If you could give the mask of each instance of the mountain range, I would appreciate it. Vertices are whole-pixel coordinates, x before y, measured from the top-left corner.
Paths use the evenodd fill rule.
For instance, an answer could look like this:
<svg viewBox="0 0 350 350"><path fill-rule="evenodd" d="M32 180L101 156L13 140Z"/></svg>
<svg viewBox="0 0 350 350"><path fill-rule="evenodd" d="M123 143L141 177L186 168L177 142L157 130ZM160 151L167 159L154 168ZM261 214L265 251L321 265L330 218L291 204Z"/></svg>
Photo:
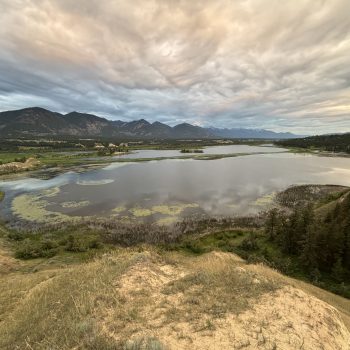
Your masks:
<svg viewBox="0 0 350 350"><path fill-rule="evenodd" d="M31 136L37 137L48 136L107 137L133 138L140 139L176 139L221 138L249 138L272 139L284 139L295 138L299 136L289 133L279 133L267 130L260 129L224 128L206 128L185 123L179 124L173 127L160 122L156 122L150 123L143 119L127 122L118 120L114 121L99 117L95 115L77 112L73 112L66 114L62 114L38 107L33 107L24 109L0 112L0 136L4 138Z"/></svg>

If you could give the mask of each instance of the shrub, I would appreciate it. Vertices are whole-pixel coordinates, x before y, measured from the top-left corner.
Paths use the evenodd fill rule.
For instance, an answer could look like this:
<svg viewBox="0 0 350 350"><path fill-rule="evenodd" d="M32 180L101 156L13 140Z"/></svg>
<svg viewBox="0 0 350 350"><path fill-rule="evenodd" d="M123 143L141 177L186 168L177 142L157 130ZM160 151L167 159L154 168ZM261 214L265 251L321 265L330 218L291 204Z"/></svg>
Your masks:
<svg viewBox="0 0 350 350"><path fill-rule="evenodd" d="M195 242L186 242L184 246L185 249L194 254L200 254L204 253L205 250L201 247Z"/></svg>
<svg viewBox="0 0 350 350"><path fill-rule="evenodd" d="M23 243L15 252L15 257L21 259L30 259L41 258L45 257L48 258L56 255L57 251L57 245L54 241L47 240L39 242L26 239Z"/></svg>
<svg viewBox="0 0 350 350"><path fill-rule="evenodd" d="M257 241L255 235L251 235L248 237L243 239L243 240L239 246L240 249L247 251L253 251L258 249L258 246Z"/></svg>
<svg viewBox="0 0 350 350"><path fill-rule="evenodd" d="M12 232L8 233L8 236L7 234L8 239L15 241L21 241L25 239L23 238L25 238L23 234L17 231Z"/></svg>
<svg viewBox="0 0 350 350"><path fill-rule="evenodd" d="M77 237L73 235L69 235L66 242L65 249L66 251L73 252L83 252L87 250L85 246L82 243Z"/></svg>
<svg viewBox="0 0 350 350"><path fill-rule="evenodd" d="M97 249L101 248L102 245L100 241L96 238L91 240L90 240L88 244L88 248L91 249Z"/></svg>

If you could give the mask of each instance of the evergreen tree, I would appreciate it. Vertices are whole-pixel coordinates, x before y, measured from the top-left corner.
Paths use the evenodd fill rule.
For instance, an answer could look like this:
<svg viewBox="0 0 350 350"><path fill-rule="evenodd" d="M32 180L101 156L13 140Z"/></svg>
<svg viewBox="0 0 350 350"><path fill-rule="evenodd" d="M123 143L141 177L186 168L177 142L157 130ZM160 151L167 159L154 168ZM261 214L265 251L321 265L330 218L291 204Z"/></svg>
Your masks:
<svg viewBox="0 0 350 350"><path fill-rule="evenodd" d="M308 225L304 237L303 241L301 243L302 248L301 249L301 260L303 264L309 272L310 273L316 269L318 269L317 253L318 249L316 234L316 227L313 225Z"/></svg>
<svg viewBox="0 0 350 350"><path fill-rule="evenodd" d="M343 248L342 255L343 265L346 269L350 270L350 215L347 215L345 221L343 231L343 237L344 241L343 244Z"/></svg>
<svg viewBox="0 0 350 350"><path fill-rule="evenodd" d="M279 222L279 213L277 209L278 208L272 208L274 209L270 210L267 216L266 222L265 225L265 232L271 241L275 239Z"/></svg>
<svg viewBox="0 0 350 350"><path fill-rule="evenodd" d="M338 258L335 264L333 265L332 270L332 277L339 283L343 281L345 271L344 270L341 258Z"/></svg>

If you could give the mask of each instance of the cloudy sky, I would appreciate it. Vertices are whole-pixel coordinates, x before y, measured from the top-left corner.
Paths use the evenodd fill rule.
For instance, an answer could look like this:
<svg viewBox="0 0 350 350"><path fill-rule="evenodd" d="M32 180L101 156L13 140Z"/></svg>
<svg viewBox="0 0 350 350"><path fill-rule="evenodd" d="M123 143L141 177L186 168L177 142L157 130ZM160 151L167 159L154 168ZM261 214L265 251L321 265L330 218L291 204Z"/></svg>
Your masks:
<svg viewBox="0 0 350 350"><path fill-rule="evenodd" d="M263 128L307 134L350 131L350 0L342 0L92 0L0 0L0 110L39 106L62 112L75 110L97 114L113 119L131 120L145 118L150 121L158 120L173 125L184 121L205 126Z"/></svg>

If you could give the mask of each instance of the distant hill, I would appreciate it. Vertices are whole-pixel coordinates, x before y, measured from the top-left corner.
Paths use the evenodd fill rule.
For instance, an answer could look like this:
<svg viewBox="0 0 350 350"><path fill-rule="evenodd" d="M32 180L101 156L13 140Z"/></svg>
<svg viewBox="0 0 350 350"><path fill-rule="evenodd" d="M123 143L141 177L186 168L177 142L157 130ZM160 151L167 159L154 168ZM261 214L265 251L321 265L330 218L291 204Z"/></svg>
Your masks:
<svg viewBox="0 0 350 350"><path fill-rule="evenodd" d="M301 137L288 132L286 133L277 133L272 131L261 129L246 129L238 128L226 129L210 128L209 130L214 134L223 138L250 138L273 139L289 139L299 137Z"/></svg>
<svg viewBox="0 0 350 350"><path fill-rule="evenodd" d="M350 133L343 134L323 135L302 138L298 138L291 140L285 140L276 142L278 145L290 147L309 148L315 148L326 151L331 152L343 152L350 153Z"/></svg>
<svg viewBox="0 0 350 350"><path fill-rule="evenodd" d="M100 137L125 137L147 139L187 139L220 138L237 138L284 139L298 137L290 133L278 133L266 130L244 129L231 129L205 128L184 123L172 127L159 122L150 123L143 119L127 122L118 120L113 121L90 114L75 112L64 114L54 112L38 107L32 107L19 110L0 112L0 137L47 136L77 136Z"/></svg>

